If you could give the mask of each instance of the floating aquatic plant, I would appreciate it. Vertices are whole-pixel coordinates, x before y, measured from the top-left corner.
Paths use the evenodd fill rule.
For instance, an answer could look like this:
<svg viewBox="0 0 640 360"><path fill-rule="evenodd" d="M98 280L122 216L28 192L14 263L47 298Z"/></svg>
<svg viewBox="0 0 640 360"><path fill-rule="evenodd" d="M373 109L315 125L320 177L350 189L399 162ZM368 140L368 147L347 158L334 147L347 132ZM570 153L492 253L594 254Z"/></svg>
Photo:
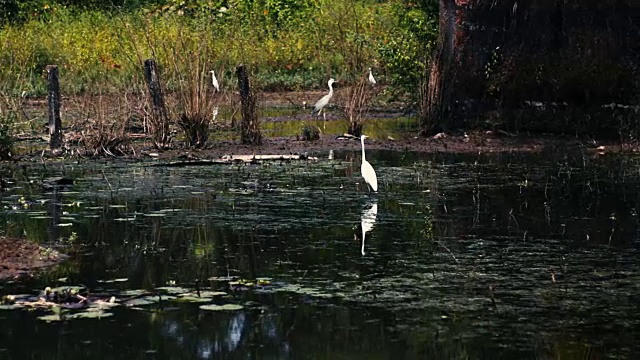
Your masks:
<svg viewBox="0 0 640 360"><path fill-rule="evenodd" d="M202 310L211 311L235 311L240 310L244 308L242 305L234 304L217 305L215 304L209 304L205 305L201 305L199 308Z"/></svg>

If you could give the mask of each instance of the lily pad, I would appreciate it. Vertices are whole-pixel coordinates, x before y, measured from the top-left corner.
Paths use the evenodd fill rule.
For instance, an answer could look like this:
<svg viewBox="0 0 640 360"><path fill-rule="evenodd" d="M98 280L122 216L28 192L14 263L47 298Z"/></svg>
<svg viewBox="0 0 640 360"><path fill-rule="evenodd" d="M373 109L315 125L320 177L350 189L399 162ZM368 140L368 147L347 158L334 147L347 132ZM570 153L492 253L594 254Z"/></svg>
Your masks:
<svg viewBox="0 0 640 360"><path fill-rule="evenodd" d="M240 310L244 308L242 305L234 304L217 305L215 304L208 304L206 305L202 305L201 304L200 309L208 311L235 311Z"/></svg>
<svg viewBox="0 0 640 360"><path fill-rule="evenodd" d="M190 289L185 288L177 286L167 286L163 287L159 287L155 290L159 290L165 293L170 294L176 295L186 293L190 291Z"/></svg>
<svg viewBox="0 0 640 360"><path fill-rule="evenodd" d="M84 286L61 286L59 287L51 288L50 291L52 293L58 292L59 293L69 292L70 293L78 293L86 289Z"/></svg>
<svg viewBox="0 0 640 360"><path fill-rule="evenodd" d="M212 298L218 296L223 296L228 294L226 292L216 291L210 291L206 290L204 291L200 291L199 297L197 292L196 291L192 291L187 293L180 294L177 296L182 297L193 297L208 298Z"/></svg>
<svg viewBox="0 0 640 360"><path fill-rule="evenodd" d="M232 276L219 276L217 277L211 277L207 279L210 281L221 281L226 282L238 279L238 277Z"/></svg>
<svg viewBox="0 0 640 360"><path fill-rule="evenodd" d="M281 292L288 292L320 298L331 298L335 296L334 294L328 293L323 292L317 289L305 287L299 285L291 284L287 284L279 288L269 289L263 289L268 292L270 291Z"/></svg>
<svg viewBox="0 0 640 360"><path fill-rule="evenodd" d="M44 315L37 318L40 320L42 320L48 322L61 321L62 319L60 315L56 314L51 314L47 315Z"/></svg>
<svg viewBox="0 0 640 360"><path fill-rule="evenodd" d="M145 297L130 299L123 302L124 305L131 307L136 307L149 305L154 304L159 302L160 300L158 296L145 296Z"/></svg>
<svg viewBox="0 0 640 360"><path fill-rule="evenodd" d="M260 278L256 278L256 281L257 285L270 285L272 280L272 278L264 277Z"/></svg>
<svg viewBox="0 0 640 360"><path fill-rule="evenodd" d="M101 283L107 283L105 284L114 283L124 282L128 281L128 278L115 278L117 279L103 280L99 280L96 282Z"/></svg>
<svg viewBox="0 0 640 360"><path fill-rule="evenodd" d="M87 310L89 311L85 311L68 315L65 317L68 319L77 319L84 318L99 319L113 316L113 314L108 312L91 310Z"/></svg>
<svg viewBox="0 0 640 360"><path fill-rule="evenodd" d="M180 296L175 299L176 301L187 302L200 303L209 302L214 298L210 297L206 297L188 296Z"/></svg>
<svg viewBox="0 0 640 360"><path fill-rule="evenodd" d="M0 310L10 310L22 308L24 306L17 304L0 304Z"/></svg>
<svg viewBox="0 0 640 360"><path fill-rule="evenodd" d="M143 295L148 294L148 291L143 289L133 289L131 290L125 290L119 293L120 296L139 296Z"/></svg>
<svg viewBox="0 0 640 360"><path fill-rule="evenodd" d="M40 320L48 322L53 322L65 320L78 319L84 318L99 319L113 316L113 314L106 312L93 310L83 311L84 312L72 313L63 315L55 314L44 315L37 318Z"/></svg>

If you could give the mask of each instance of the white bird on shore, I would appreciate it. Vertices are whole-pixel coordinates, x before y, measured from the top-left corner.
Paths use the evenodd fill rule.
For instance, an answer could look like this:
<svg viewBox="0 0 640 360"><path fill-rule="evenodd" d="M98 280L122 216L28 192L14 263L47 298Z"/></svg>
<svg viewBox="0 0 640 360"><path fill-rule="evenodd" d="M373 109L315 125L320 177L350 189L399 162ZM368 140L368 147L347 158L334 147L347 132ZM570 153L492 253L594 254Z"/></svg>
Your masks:
<svg viewBox="0 0 640 360"><path fill-rule="evenodd" d="M372 189L376 193L378 189L377 181L377 177L374 169L370 163L366 160L365 155L364 139L369 137L365 135L361 135L362 155L361 173L369 189L369 193Z"/></svg>
<svg viewBox="0 0 640 360"><path fill-rule="evenodd" d="M212 84L215 88L218 93L220 90L218 81L215 75L214 69L210 71L212 78Z"/></svg>
<svg viewBox="0 0 640 360"><path fill-rule="evenodd" d="M370 68L369 67L369 72L368 81L373 85L375 85L377 83L372 73L372 69Z"/></svg>
<svg viewBox="0 0 640 360"><path fill-rule="evenodd" d="M214 121L214 123L219 112L219 106L217 105L213 108L212 113L212 121Z"/></svg>
<svg viewBox="0 0 640 360"><path fill-rule="evenodd" d="M329 93L324 96L315 103L314 108L312 112L312 115L319 115L322 110L323 114L324 120L326 120L326 111L323 111L324 107L328 104L333 95L333 88L332 86L334 82L337 82L332 78L331 77L328 81Z"/></svg>

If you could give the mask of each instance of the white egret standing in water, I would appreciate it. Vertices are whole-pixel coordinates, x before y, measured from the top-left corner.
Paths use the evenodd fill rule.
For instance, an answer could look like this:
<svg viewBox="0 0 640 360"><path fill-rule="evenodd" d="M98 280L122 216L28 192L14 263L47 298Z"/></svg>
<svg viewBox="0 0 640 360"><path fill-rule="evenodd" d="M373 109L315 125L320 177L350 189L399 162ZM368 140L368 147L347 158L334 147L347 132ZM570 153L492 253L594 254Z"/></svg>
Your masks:
<svg viewBox="0 0 640 360"><path fill-rule="evenodd" d="M377 177L374 169L370 163L366 159L365 154L364 139L369 137L365 135L361 135L362 155L361 174L369 188L375 192L377 192L378 188L377 181Z"/></svg>
<svg viewBox="0 0 640 360"><path fill-rule="evenodd" d="M361 249L361 253L364 257L365 253L365 239L366 233L370 231L373 227L375 223L378 209L377 208L377 200L374 199L373 203L369 209L365 208L361 216L362 243Z"/></svg>
<svg viewBox="0 0 640 360"><path fill-rule="evenodd" d="M369 72L368 81L373 85L375 85L377 83L372 73L372 69L370 68L369 67Z"/></svg>
<svg viewBox="0 0 640 360"><path fill-rule="evenodd" d="M218 81L215 75L214 69L210 71L212 78L212 84L215 88L218 93L220 90Z"/></svg>
<svg viewBox="0 0 640 360"><path fill-rule="evenodd" d="M322 110L323 114L324 120L326 120L326 111L323 111L324 107L328 104L333 95L333 88L332 86L334 82L337 82L332 78L331 77L328 81L329 93L324 96L315 103L314 108L312 112L312 115L319 115Z"/></svg>

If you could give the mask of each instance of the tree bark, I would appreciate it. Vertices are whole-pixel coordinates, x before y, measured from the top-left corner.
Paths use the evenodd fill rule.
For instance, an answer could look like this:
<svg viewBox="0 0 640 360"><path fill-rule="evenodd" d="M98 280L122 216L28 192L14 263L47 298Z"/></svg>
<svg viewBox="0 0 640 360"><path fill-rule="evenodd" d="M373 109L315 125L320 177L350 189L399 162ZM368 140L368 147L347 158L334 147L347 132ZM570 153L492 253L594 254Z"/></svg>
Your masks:
<svg viewBox="0 0 640 360"><path fill-rule="evenodd" d="M238 80L238 85L240 90L242 119L241 126L241 142L244 144L258 145L262 143L262 138L256 113L256 99L250 85L247 69L245 65L239 65L236 69L236 73Z"/></svg>
<svg viewBox="0 0 640 360"><path fill-rule="evenodd" d="M430 65L428 66L423 84L421 107L421 133L426 136L442 131L448 127L447 113L450 91L453 78L452 63L454 59L455 43L455 37L458 24L456 22L456 0L439 0L439 31L437 45L432 56ZM457 0L461 2L465 0Z"/></svg>
<svg viewBox="0 0 640 360"><path fill-rule="evenodd" d="M155 147L161 149L168 147L170 141L169 132L169 124L168 115L164 100L157 64L155 59L148 59L144 61L145 77L152 102L152 107L151 130Z"/></svg>
<svg viewBox="0 0 640 360"><path fill-rule="evenodd" d="M48 91L48 108L49 118L50 150L59 150L62 145L61 118L60 114L61 100L58 71L58 65L49 65L46 67Z"/></svg>

